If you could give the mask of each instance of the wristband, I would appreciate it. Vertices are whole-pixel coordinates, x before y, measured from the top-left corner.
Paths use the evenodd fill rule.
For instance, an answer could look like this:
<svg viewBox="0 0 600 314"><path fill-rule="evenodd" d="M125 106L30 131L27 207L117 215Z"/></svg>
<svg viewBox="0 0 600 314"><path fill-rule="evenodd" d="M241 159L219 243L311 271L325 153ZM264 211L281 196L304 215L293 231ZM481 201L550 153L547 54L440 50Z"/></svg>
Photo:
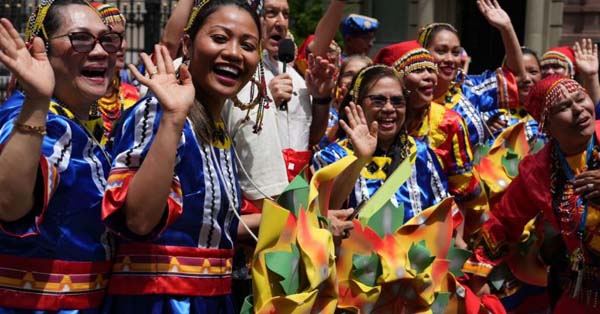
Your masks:
<svg viewBox="0 0 600 314"><path fill-rule="evenodd" d="M19 123L15 121L14 124L14 129L19 132L24 133L31 134L35 134L39 135L43 137L47 134L46 127L44 126L33 126L25 124Z"/></svg>

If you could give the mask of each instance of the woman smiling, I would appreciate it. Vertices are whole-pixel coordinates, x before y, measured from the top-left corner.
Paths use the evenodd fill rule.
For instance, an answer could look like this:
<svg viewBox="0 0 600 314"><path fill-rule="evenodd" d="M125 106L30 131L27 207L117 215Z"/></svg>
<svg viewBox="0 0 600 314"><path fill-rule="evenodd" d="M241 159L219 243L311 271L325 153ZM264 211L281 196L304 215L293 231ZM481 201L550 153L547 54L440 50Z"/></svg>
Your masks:
<svg viewBox="0 0 600 314"><path fill-rule="evenodd" d="M146 54L141 55L150 77L146 78L130 66L137 79L152 91L152 95L142 100L129 112L115 138L115 157L103 206L103 218L108 227L120 236L107 307L109 313L234 313L231 298L231 267L238 222L236 216L240 206L240 194L231 142L220 116L225 100L235 95L249 80L256 70L259 60L259 24L257 16L244 1L214 1L204 1L194 8L186 29L183 51L186 64L176 73L167 49L163 46L155 46L155 64Z"/></svg>

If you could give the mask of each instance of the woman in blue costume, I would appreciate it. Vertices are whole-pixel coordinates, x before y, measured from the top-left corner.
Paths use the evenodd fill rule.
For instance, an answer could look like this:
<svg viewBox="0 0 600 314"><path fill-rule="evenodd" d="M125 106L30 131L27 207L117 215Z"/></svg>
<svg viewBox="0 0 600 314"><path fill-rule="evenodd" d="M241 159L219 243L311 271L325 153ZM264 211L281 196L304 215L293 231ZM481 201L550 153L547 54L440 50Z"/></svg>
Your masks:
<svg viewBox="0 0 600 314"><path fill-rule="evenodd" d="M101 204L110 165L109 157L99 144L103 133L99 116L91 117L90 110L105 93L113 75L117 52L121 46L122 36L112 32L102 21L96 10L83 0L57 0L53 1L40 1L27 26L25 44L9 21L5 19L0 20L0 61L15 75L19 87L0 108L0 220L0 313L99 313L109 276L112 250L107 232L101 221Z"/></svg>
<svg viewBox="0 0 600 314"><path fill-rule="evenodd" d="M347 137L316 153L313 162L315 168L323 167L349 155L354 155L359 158L335 180L330 202L331 208L341 208L356 207L362 202L370 198L383 184L388 177L407 157L410 161L412 172L409 178L397 191L391 200L392 204L404 207L404 220L408 220L420 212L437 203L447 196L447 180L435 155L427 145L408 136L404 125L406 113L406 98L397 72L388 66L376 65L361 70L352 83L352 89L342 105L340 125Z"/></svg>
<svg viewBox="0 0 600 314"><path fill-rule="evenodd" d="M184 38L183 49L185 61L176 74L166 47L156 45L154 55L155 65L145 53L141 55L150 78L143 76L130 65L135 77L152 91L150 96L140 101L127 114L114 139L114 160L103 205L103 221L119 238L106 309L107 313L233 313L231 294L231 277L233 250L238 224L237 213L240 207L240 193L231 142L221 119L221 111L226 99L235 95L250 79L255 72L259 61L260 34L258 17L245 1L240 2L211 0L203 2L193 8Z"/></svg>
<svg viewBox="0 0 600 314"><path fill-rule="evenodd" d="M500 31L506 54L506 65L494 71L487 71L479 75L465 75L459 71L461 54L462 49L457 31L452 25L444 23L433 23L421 29L418 36L418 42L432 54L438 67L438 83L434 92L435 102L440 104L459 113L466 121L471 143L474 153L479 145L488 144L491 136L486 124L486 118L481 114L501 108L512 108L518 105L517 77L522 77L525 71L523 65L520 45L509 16L498 4L496 0L477 0L479 9L489 23ZM492 119L501 119L498 115Z"/></svg>

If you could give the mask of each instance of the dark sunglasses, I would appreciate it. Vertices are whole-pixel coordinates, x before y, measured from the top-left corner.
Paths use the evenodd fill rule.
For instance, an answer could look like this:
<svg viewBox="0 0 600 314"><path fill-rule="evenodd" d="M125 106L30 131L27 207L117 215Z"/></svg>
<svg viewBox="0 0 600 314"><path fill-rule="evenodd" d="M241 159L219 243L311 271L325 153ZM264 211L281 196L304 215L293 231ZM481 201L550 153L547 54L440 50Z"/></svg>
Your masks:
<svg viewBox="0 0 600 314"><path fill-rule="evenodd" d="M121 48L123 38L121 34L115 32L111 32L105 33L98 37L94 36L94 35L87 32L72 32L67 34L62 35L51 38L52 39L63 37L68 37L72 46L73 50L79 53L88 53L94 49L96 43L99 43L104 50L108 53L114 53L118 52Z"/></svg>
<svg viewBox="0 0 600 314"><path fill-rule="evenodd" d="M369 99L372 105L376 107L384 107L387 102L389 101L392 106L397 107L404 107L406 104L406 100L404 96L392 96L388 97L383 95L367 95L365 98Z"/></svg>

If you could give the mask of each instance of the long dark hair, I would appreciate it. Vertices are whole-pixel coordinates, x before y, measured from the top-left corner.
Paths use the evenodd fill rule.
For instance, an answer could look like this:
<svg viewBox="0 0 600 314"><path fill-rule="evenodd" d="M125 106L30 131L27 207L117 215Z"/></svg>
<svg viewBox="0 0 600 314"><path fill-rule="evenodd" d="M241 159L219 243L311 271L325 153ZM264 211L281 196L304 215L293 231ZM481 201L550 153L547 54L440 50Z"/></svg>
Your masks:
<svg viewBox="0 0 600 314"><path fill-rule="evenodd" d="M246 1L238 0L209 0L202 8L195 12L193 10L187 25L185 32L190 38L192 43L197 33L204 24L207 18L222 7L229 5L234 5L248 12L253 19L259 32L259 38L261 38L261 31L260 20L258 14ZM206 143L210 143L215 136L220 135L215 133L216 129L215 122L208 112L205 104L200 102L193 105L189 112L188 116L193 126L196 137Z"/></svg>
<svg viewBox="0 0 600 314"><path fill-rule="evenodd" d="M360 106L370 90L378 81L384 78L392 78L396 80L403 86L402 80L394 69L388 66L379 64L366 67L359 72L354 78L351 84L351 89L345 97L339 109L339 118L348 124L348 119L345 111L345 107L349 106L351 101ZM406 157L408 152L408 138L404 124L401 131L387 151L386 155L392 158L391 166L383 170L388 177ZM339 127L337 137L341 138L345 137L346 135L342 128Z"/></svg>

